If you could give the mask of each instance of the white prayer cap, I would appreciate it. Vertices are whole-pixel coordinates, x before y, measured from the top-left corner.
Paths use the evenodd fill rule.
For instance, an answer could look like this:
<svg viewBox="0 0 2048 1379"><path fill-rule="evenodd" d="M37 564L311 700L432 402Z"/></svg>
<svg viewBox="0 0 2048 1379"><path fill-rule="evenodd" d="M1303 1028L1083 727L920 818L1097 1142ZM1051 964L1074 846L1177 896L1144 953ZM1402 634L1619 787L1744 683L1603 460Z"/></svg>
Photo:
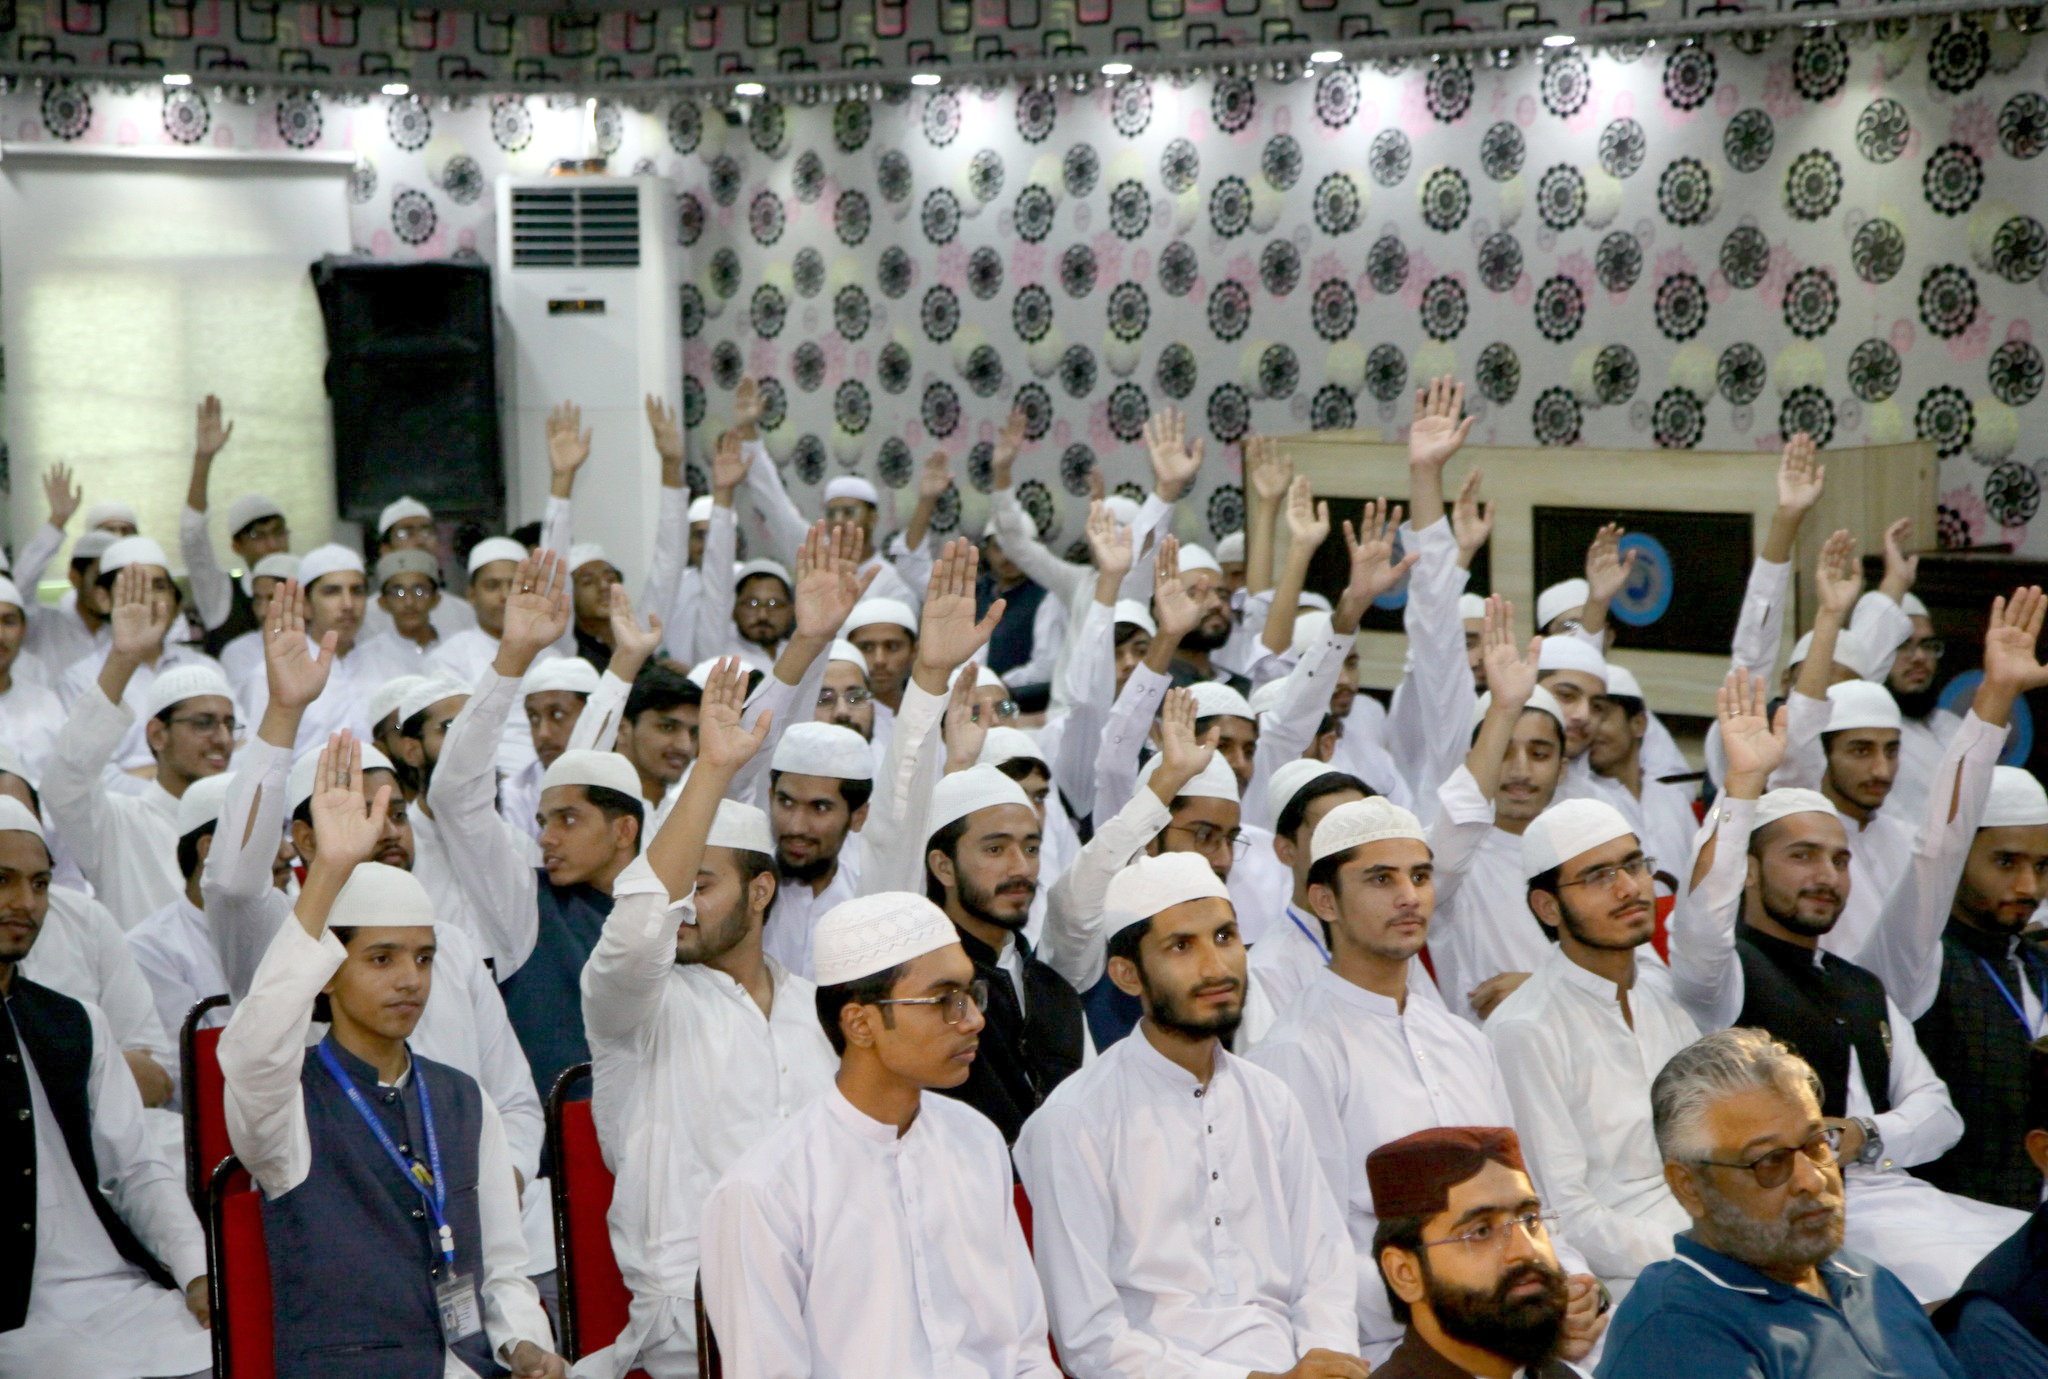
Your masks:
<svg viewBox="0 0 2048 1379"><path fill-rule="evenodd" d="M1553 694L1539 684L1532 691L1529 699L1524 706L1524 711L1535 710L1548 714L1556 721L1561 733L1563 729L1563 710ZM1492 705L1492 695L1489 691L1480 696L1475 706L1472 721L1472 729L1475 733Z"/></svg>
<svg viewBox="0 0 2048 1379"><path fill-rule="evenodd" d="M505 537L492 537L480 542L470 551L467 563L467 573L473 577L483 565L497 561L511 561L516 563L525 560L528 554L527 548L517 542Z"/></svg>
<svg viewBox="0 0 2048 1379"><path fill-rule="evenodd" d="M1573 858L1623 836L1633 835L1634 829L1617 809L1601 800L1581 798L1557 802L1537 816L1524 830L1519 848L1524 879L1533 879Z"/></svg>
<svg viewBox="0 0 2048 1379"><path fill-rule="evenodd" d="M1284 763L1271 773L1267 788L1269 812L1276 821L1302 790L1327 775L1343 774L1338 768L1314 758L1304 757Z"/></svg>
<svg viewBox="0 0 2048 1379"><path fill-rule="evenodd" d="M873 484L866 479L858 476L842 475L834 478L826 484L823 494L823 502L829 502L840 499L853 499L877 506L880 501L878 493Z"/></svg>
<svg viewBox="0 0 2048 1379"><path fill-rule="evenodd" d="M102 575L133 565L155 566L170 571L170 564L161 546L154 539L143 536L133 536L118 539L106 547L99 559L100 571Z"/></svg>
<svg viewBox="0 0 2048 1379"><path fill-rule="evenodd" d="M609 559L602 544L596 542L574 543L568 552L567 567L571 575L583 566L592 563L600 563L610 566L616 573L617 565Z"/></svg>
<svg viewBox="0 0 2048 1379"><path fill-rule="evenodd" d="M708 686L710 678L721 658L713 657L700 661L689 669L686 678L702 690Z"/></svg>
<svg viewBox="0 0 2048 1379"><path fill-rule="evenodd" d="M1561 615L1585 604L1590 596L1590 585L1584 578L1573 578L1557 583L1543 590L1537 597L1535 619L1539 631Z"/></svg>
<svg viewBox="0 0 2048 1379"><path fill-rule="evenodd" d="M1024 759L1047 765L1047 760L1042 750L1030 734L1016 728L998 726L988 729L977 765L998 766L1010 761Z"/></svg>
<svg viewBox="0 0 2048 1379"><path fill-rule="evenodd" d="M249 572L250 578L268 578L287 579L296 577L301 564L300 557L280 552L267 555L258 560Z"/></svg>
<svg viewBox="0 0 2048 1379"><path fill-rule="evenodd" d="M1632 672L1617 664L1606 662L1607 677L1606 686L1608 695L1612 697L1624 697L1642 700L1646 698L1638 681Z"/></svg>
<svg viewBox="0 0 2048 1379"><path fill-rule="evenodd" d="M416 547L405 547L388 551L377 560L374 573L375 585L380 592L388 581L402 574L421 574L438 584L440 580L439 560L432 552Z"/></svg>
<svg viewBox="0 0 2048 1379"><path fill-rule="evenodd" d="M720 799L705 845L761 854L773 857L776 850L767 815L756 806L729 799Z"/></svg>
<svg viewBox="0 0 2048 1379"><path fill-rule="evenodd" d="M543 791L558 786L598 787L614 790L636 801L640 800L640 778L633 765L618 752L577 749L563 752L545 772L541 782Z"/></svg>
<svg viewBox="0 0 2048 1379"><path fill-rule="evenodd" d="M691 501L687 514L687 521L692 524L710 521L713 512L714 500L712 495L706 494L697 497Z"/></svg>
<svg viewBox="0 0 2048 1379"><path fill-rule="evenodd" d="M44 843L47 852L47 839L39 819L26 805L11 796L0 796L0 832L17 831L31 833Z"/></svg>
<svg viewBox="0 0 2048 1379"><path fill-rule="evenodd" d="M1590 675L1605 685L1607 680L1607 667L1603 657L1584 640L1576 636L1555 636L1544 638L1539 649L1538 673L1550 671L1571 671Z"/></svg>
<svg viewBox="0 0 2048 1379"><path fill-rule="evenodd" d="M417 678L418 682L407 690L398 703L398 720L401 725L438 703L451 698L471 696L473 688L445 672Z"/></svg>
<svg viewBox="0 0 2048 1379"><path fill-rule="evenodd" d="M957 668L949 682L949 689L972 671L976 690L993 688L1007 690L1007 686L1000 676L983 662L971 661Z"/></svg>
<svg viewBox="0 0 2048 1379"><path fill-rule="evenodd" d="M1752 833L1791 815L1810 812L1838 815L1834 805L1821 792L1800 788L1783 788L1767 792L1759 799L1752 828Z"/></svg>
<svg viewBox="0 0 2048 1379"><path fill-rule="evenodd" d="M249 493L238 496L229 504L226 516L226 527L231 536L240 533L244 528L257 521L275 517L282 518L286 515L283 509L273 498L257 493Z"/></svg>
<svg viewBox="0 0 2048 1379"><path fill-rule="evenodd" d="M122 521L131 526L140 526L134 510L128 503L112 500L91 503L86 512L84 522L88 533L109 521Z"/></svg>
<svg viewBox="0 0 2048 1379"><path fill-rule="evenodd" d="M384 682L369 698L367 705L368 720L373 729L386 717L397 711L403 698L414 688L426 683L431 677L416 675L403 675Z"/></svg>
<svg viewBox="0 0 2048 1379"><path fill-rule="evenodd" d="M1902 714L1896 701L1885 686L1868 680L1853 680L1830 686L1826 694L1831 707L1826 733L1857 729L1903 729Z"/></svg>
<svg viewBox="0 0 2048 1379"><path fill-rule="evenodd" d="M734 581L735 590L749 578L759 575L768 575L780 580L786 588L793 590L793 581L786 567L775 560L764 558L754 558L739 564L736 569Z"/></svg>
<svg viewBox="0 0 2048 1379"><path fill-rule="evenodd" d="M1985 810L1979 828L2048 825L2048 792L2030 772L2018 767L1998 766L1994 768Z"/></svg>
<svg viewBox="0 0 2048 1379"><path fill-rule="evenodd" d="M1223 756L1218 751L1203 770L1180 789L1177 798L1212 798L1238 803L1242 800L1236 776ZM1139 771L1137 785L1139 790L1147 789L1163 760L1163 755L1153 754Z"/></svg>
<svg viewBox="0 0 2048 1379"><path fill-rule="evenodd" d="M869 668L865 655L852 643L842 638L834 638L827 659L831 661L843 661L856 665L860 670L864 678L869 674Z"/></svg>
<svg viewBox="0 0 2048 1379"><path fill-rule="evenodd" d="M425 504L409 496L402 496L381 509L377 522L377 531L380 538L400 522L410 519L423 519L432 520L432 512Z"/></svg>
<svg viewBox="0 0 2048 1379"><path fill-rule="evenodd" d="M1137 600L1119 599L1114 606L1114 621L1119 624L1128 623L1140 627L1150 637L1156 637L1158 630L1156 622L1145 605Z"/></svg>
<svg viewBox="0 0 2048 1379"><path fill-rule="evenodd" d="M123 539L110 532L93 528L84 532L74 543L70 559L74 561L95 560L102 558L106 551Z"/></svg>
<svg viewBox="0 0 2048 1379"><path fill-rule="evenodd" d="M1316 610L1325 613L1329 613L1333 610L1330 601L1325 595L1311 590L1304 590L1299 597L1299 607Z"/></svg>
<svg viewBox="0 0 2048 1379"><path fill-rule="evenodd" d="M24 597L11 579L0 575L0 604L8 604L26 612L33 606Z"/></svg>
<svg viewBox="0 0 2048 1379"><path fill-rule="evenodd" d="M905 892L882 892L837 904L818 920L811 936L815 982L820 988L840 985L868 977L957 943L960 939L946 913L924 896Z"/></svg>
<svg viewBox="0 0 2048 1379"><path fill-rule="evenodd" d="M893 598L872 598L863 600L852 609L844 625L845 631L849 634L867 626L878 625L893 625L903 628L915 638L918 630L917 614L906 604Z"/></svg>
<svg viewBox="0 0 2048 1379"><path fill-rule="evenodd" d="M302 754L294 762L287 781L287 817L311 799L315 791L321 749L313 749ZM374 770L395 771L390 759L372 743L359 743L362 755L362 768L365 773ZM374 790L365 792L373 801ZM208 779L225 779L224 775Z"/></svg>
<svg viewBox="0 0 2048 1379"><path fill-rule="evenodd" d="M1234 716L1256 721L1256 713L1244 696L1226 684L1213 681L1200 681L1187 686L1193 697L1196 721L1215 716Z"/></svg>
<svg viewBox="0 0 2048 1379"><path fill-rule="evenodd" d="M235 776L233 772L225 771L189 784L178 802L175 831L180 840L206 824L216 823L223 811L227 794Z"/></svg>
<svg viewBox="0 0 2048 1379"><path fill-rule="evenodd" d="M1036 813L1021 786L994 766L978 764L964 770L944 775L932 795L926 836L935 835L947 826L980 810L1016 804Z"/></svg>
<svg viewBox="0 0 2048 1379"><path fill-rule="evenodd" d="M1464 593L1459 596L1458 610L1460 621L1483 619L1486 611L1486 602L1484 597L1473 593Z"/></svg>
<svg viewBox="0 0 2048 1379"><path fill-rule="evenodd" d="M1335 635L1331 613L1326 610L1305 610L1298 614L1295 620L1289 650L1290 655L1298 658L1303 655L1317 642Z"/></svg>
<svg viewBox="0 0 2048 1379"><path fill-rule="evenodd" d="M521 680L520 698L543 692L568 692L587 696L597 690L600 680L599 672L590 662L580 657L558 657L535 663Z"/></svg>
<svg viewBox="0 0 2048 1379"><path fill-rule="evenodd" d="M792 723L778 742L771 761L773 771L843 780L871 781L874 776L874 755L870 743L853 730L837 724L814 721Z"/></svg>
<svg viewBox="0 0 2048 1379"><path fill-rule="evenodd" d="M1112 517L1122 526L1129 527L1135 524L1140 514L1140 508L1137 502L1121 494L1111 494L1103 500L1105 507Z"/></svg>
<svg viewBox="0 0 2048 1379"><path fill-rule="evenodd" d="M422 883L410 872L378 862L359 863L335 898L328 916L329 928L366 928L432 926L436 923L432 901Z"/></svg>
<svg viewBox="0 0 2048 1379"><path fill-rule="evenodd" d="M1246 560L1246 539L1242 530L1228 534L1218 541L1214 553L1220 564L1244 564Z"/></svg>
<svg viewBox="0 0 2048 1379"><path fill-rule="evenodd" d="M1178 573L1184 575L1192 571L1205 570L1221 574L1221 566L1216 557L1206 549L1198 545L1184 544L1180 547L1178 563Z"/></svg>
<svg viewBox="0 0 2048 1379"><path fill-rule="evenodd" d="M1427 844L1427 837L1416 815L1382 796L1373 796L1363 800L1343 803L1330 810L1318 824L1312 837L1310 850L1312 863L1372 843L1394 839L1413 839Z"/></svg>
<svg viewBox="0 0 2048 1379"><path fill-rule="evenodd" d="M1907 592L1901 596L1900 603L1901 610L1910 617L1931 618L1926 605L1914 594Z"/></svg>
<svg viewBox="0 0 2048 1379"><path fill-rule="evenodd" d="M1845 628L1838 633L1832 660L1834 664L1845 667L1861 678L1869 678L1871 663L1865 642L1853 629ZM1813 633L1809 630L1796 641L1788 664L1793 667L1802 664L1807 657L1813 641Z"/></svg>
<svg viewBox="0 0 2048 1379"><path fill-rule="evenodd" d="M330 574L341 572L365 573L364 561L358 553L342 545L329 543L316 548L301 560L296 576L301 585L309 589L322 578Z"/></svg>
<svg viewBox="0 0 2048 1379"><path fill-rule="evenodd" d="M1203 855L1190 852L1173 852L1138 857L1111 879L1104 897L1104 913L1114 916L1109 923L1113 931L1150 918L1174 906L1202 899L1232 900L1227 886Z"/></svg>
<svg viewBox="0 0 2048 1379"><path fill-rule="evenodd" d="M217 696L233 700L233 691L222 672L211 662L178 665L156 676L149 688L146 704L146 715L153 718L182 701L201 696Z"/></svg>
<svg viewBox="0 0 2048 1379"><path fill-rule="evenodd" d="M1262 716L1276 707L1288 692L1287 677L1284 676L1270 681L1254 690L1247 701L1255 717Z"/></svg>

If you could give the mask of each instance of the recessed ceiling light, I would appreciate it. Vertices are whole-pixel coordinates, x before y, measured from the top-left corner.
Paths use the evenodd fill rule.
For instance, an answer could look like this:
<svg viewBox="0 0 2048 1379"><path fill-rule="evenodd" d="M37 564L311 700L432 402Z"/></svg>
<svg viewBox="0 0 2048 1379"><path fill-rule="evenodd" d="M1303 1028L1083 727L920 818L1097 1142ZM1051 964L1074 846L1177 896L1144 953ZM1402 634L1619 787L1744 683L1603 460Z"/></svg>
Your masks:
<svg viewBox="0 0 2048 1379"><path fill-rule="evenodd" d="M409 94L409 85L402 83L388 83L381 87L382 94L389 96L403 96Z"/></svg>
<svg viewBox="0 0 2048 1379"><path fill-rule="evenodd" d="M1575 43L1575 39L1572 35L1564 34L1552 34L1545 37L1542 41L1543 47L1558 48L1570 46Z"/></svg>
<svg viewBox="0 0 2048 1379"><path fill-rule="evenodd" d="M1126 75L1132 72L1132 65L1126 62L1117 61L1103 63L1100 69L1101 73L1106 76L1119 76Z"/></svg>
<svg viewBox="0 0 2048 1379"><path fill-rule="evenodd" d="M737 84L734 88L734 94L744 97L756 97L765 94L765 87L760 82L746 81Z"/></svg>
<svg viewBox="0 0 2048 1379"><path fill-rule="evenodd" d="M1343 54L1336 50L1322 50L1311 53L1310 58L1312 62L1324 64L1335 64L1343 61Z"/></svg>

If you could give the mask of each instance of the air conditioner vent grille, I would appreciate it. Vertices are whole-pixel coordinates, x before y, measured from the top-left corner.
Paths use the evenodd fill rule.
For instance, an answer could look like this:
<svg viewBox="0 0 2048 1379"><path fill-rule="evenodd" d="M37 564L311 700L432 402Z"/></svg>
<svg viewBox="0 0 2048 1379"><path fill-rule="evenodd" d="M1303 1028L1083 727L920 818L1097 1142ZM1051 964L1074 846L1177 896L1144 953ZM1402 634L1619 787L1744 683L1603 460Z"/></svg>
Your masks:
<svg viewBox="0 0 2048 1379"><path fill-rule="evenodd" d="M519 268L637 268L639 264L640 215L637 187L560 187L515 187L512 191L513 266Z"/></svg>

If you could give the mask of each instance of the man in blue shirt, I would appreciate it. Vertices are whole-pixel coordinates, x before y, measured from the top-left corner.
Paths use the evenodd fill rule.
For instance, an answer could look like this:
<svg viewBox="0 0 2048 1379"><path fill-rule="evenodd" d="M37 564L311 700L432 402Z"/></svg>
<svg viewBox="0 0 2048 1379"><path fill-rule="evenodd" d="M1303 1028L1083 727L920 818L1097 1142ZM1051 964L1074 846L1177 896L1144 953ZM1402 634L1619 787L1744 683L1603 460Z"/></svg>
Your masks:
<svg viewBox="0 0 2048 1379"><path fill-rule="evenodd" d="M1871 1260L1842 1248L1845 1196L1832 1128L1822 1122L1818 1078L1807 1063L1763 1031L1737 1027L1711 1034L1672 1057L1652 1085L1653 1124L1670 1188L1694 1223L1676 1239L1677 1258L1645 1269L1611 1325L1599 1379L1667 1379L1676 1374L1712 1375L1717 1379L1960 1379L1965 1373L1902 1282Z"/></svg>

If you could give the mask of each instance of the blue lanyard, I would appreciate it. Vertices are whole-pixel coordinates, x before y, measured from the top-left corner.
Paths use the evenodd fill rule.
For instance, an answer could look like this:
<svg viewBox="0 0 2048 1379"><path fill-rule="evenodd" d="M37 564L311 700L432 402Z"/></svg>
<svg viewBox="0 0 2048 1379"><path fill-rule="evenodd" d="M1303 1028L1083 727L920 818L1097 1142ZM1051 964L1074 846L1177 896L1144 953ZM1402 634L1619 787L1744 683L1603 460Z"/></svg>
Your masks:
<svg viewBox="0 0 2048 1379"><path fill-rule="evenodd" d="M1291 904L1285 908L1289 919L1294 925L1312 944L1326 965L1330 960L1331 956L1323 940L1308 926L1302 920Z"/></svg>
<svg viewBox="0 0 2048 1379"><path fill-rule="evenodd" d="M426 1078L416 1075L422 1127L430 1163L425 1167L403 1155L336 1058L327 1039L317 1046L323 1064L402 1176L421 1195L433 1216L440 1252L452 1276L455 1266L455 1249L452 1231L445 1218L445 1187Z"/></svg>
<svg viewBox="0 0 2048 1379"><path fill-rule="evenodd" d="M1993 965L1980 955L1977 959L1986 976L1994 985L2009 1007L2018 1019L2030 1040L2036 1036L2036 1032L2027 1019L2023 1005L2014 995L1999 976ZM2026 961L2023 954L2021 961Z"/></svg>

